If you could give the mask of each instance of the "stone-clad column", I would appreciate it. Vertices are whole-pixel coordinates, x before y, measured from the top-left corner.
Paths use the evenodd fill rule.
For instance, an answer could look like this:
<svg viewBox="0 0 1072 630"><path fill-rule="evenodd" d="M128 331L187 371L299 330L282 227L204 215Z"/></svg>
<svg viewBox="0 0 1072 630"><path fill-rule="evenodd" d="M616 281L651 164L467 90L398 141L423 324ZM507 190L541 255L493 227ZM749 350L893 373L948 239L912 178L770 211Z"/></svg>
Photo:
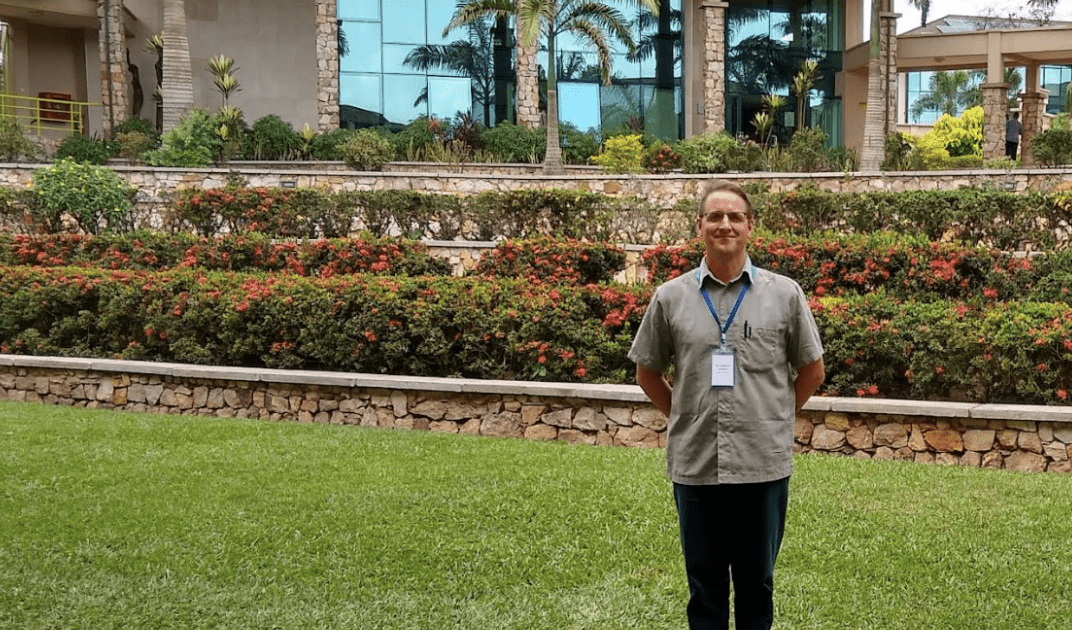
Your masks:
<svg viewBox="0 0 1072 630"><path fill-rule="evenodd" d="M1022 125L1019 152L1022 167L1034 166L1036 162L1031 152L1033 137L1042 131L1045 109L1050 94L1046 89L1031 93L1025 93L1021 95L1022 109L1021 119Z"/></svg>
<svg viewBox="0 0 1072 630"><path fill-rule="evenodd" d="M109 139L112 135L115 126L129 118L125 56L125 32L123 18L122 0L98 0L98 17L100 21L99 36L99 51L101 68L102 136Z"/></svg>
<svg viewBox="0 0 1072 630"><path fill-rule="evenodd" d="M519 33L515 26L515 49L516 77L516 124L524 128L535 129L541 125L541 117L539 105L539 80L537 56L538 52L538 42L534 42L532 46L523 46L520 41Z"/></svg>
<svg viewBox="0 0 1072 630"><path fill-rule="evenodd" d="M730 4L719 0L702 0L701 4L704 18L704 50L703 73L704 97L703 128L704 132L716 132L725 130L726 88L726 70L725 63L726 55L725 30L726 10Z"/></svg>
<svg viewBox="0 0 1072 630"><path fill-rule="evenodd" d="M987 161L1005 156L1005 134L1007 115L1007 96L1010 85L1006 83L986 83L981 86L983 97L984 118L983 133L983 160Z"/></svg>
<svg viewBox="0 0 1072 630"><path fill-rule="evenodd" d="M318 127L320 132L326 132L340 128L340 101L338 34L337 7L337 0L316 0L317 91Z"/></svg>

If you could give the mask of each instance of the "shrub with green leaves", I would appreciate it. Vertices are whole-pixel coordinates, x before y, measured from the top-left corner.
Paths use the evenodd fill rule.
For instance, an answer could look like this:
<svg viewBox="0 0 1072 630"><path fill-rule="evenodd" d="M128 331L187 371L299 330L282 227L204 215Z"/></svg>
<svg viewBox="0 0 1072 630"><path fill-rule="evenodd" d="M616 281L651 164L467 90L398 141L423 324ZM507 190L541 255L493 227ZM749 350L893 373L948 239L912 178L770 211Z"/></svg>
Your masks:
<svg viewBox="0 0 1072 630"><path fill-rule="evenodd" d="M826 135L821 128L815 127L809 128L805 127L795 131L788 147L788 153L798 172L811 172L824 171L828 169L826 150Z"/></svg>
<svg viewBox="0 0 1072 630"><path fill-rule="evenodd" d="M382 170L383 165L392 160L395 154L395 150L390 141L375 131L368 129L363 129L358 131L338 146L337 152L350 168L361 171L377 171Z"/></svg>
<svg viewBox="0 0 1072 630"><path fill-rule="evenodd" d="M680 163L680 156L670 145L665 142L660 141L653 144L645 150L642 159L642 165L646 171L653 173L665 173L679 167Z"/></svg>
<svg viewBox="0 0 1072 630"><path fill-rule="evenodd" d="M503 121L495 127L483 130L482 135L485 149L498 156L506 163L514 163L533 164L542 162L546 149L546 132L543 128L529 129Z"/></svg>
<svg viewBox="0 0 1072 630"><path fill-rule="evenodd" d="M400 160L413 161L424 161L435 145L442 145L450 133L449 124L439 119L420 116L396 134L393 135L391 139L394 145L395 157Z"/></svg>
<svg viewBox="0 0 1072 630"><path fill-rule="evenodd" d="M133 163L141 159L144 154L154 146L154 141L152 135L137 131L129 131L117 135L117 141L119 148L118 156Z"/></svg>
<svg viewBox="0 0 1072 630"><path fill-rule="evenodd" d="M983 122L984 116L983 107L976 106L968 109L959 117L944 115L936 121L931 131L925 134L924 138L931 136L937 139L952 157L968 155L982 155Z"/></svg>
<svg viewBox="0 0 1072 630"><path fill-rule="evenodd" d="M24 158L33 159L37 152L34 144L26 137L24 128L14 118L4 117L0 119L0 160L8 162L17 162Z"/></svg>
<svg viewBox="0 0 1072 630"><path fill-rule="evenodd" d="M117 143L79 135L74 135L64 138L53 157L53 161L58 162L68 158L78 162L97 165L104 165L110 159L119 155L119 147Z"/></svg>
<svg viewBox="0 0 1072 630"><path fill-rule="evenodd" d="M677 143L676 150L680 157L682 170L686 173L723 173L729 169L730 155L737 147L737 141L725 131L700 134L683 140Z"/></svg>
<svg viewBox="0 0 1072 630"><path fill-rule="evenodd" d="M638 173L643 172L642 162L643 148L640 141L640 136L636 134L611 137L606 141L604 151L591 159L592 161L610 173Z"/></svg>
<svg viewBox="0 0 1072 630"><path fill-rule="evenodd" d="M116 135L132 132L144 133L156 139L159 135L151 123L147 120L140 118L130 118L118 124L115 129Z"/></svg>
<svg viewBox="0 0 1072 630"><path fill-rule="evenodd" d="M300 135L291 125L275 115L268 115L257 120L243 136L242 141L242 154L246 159L255 160L288 160L295 159L299 154L302 143L302 139Z"/></svg>
<svg viewBox="0 0 1072 630"><path fill-rule="evenodd" d="M345 128L317 134L310 142L310 158L314 160L327 161L331 161L342 160L343 158L339 151L340 146L355 135L356 131L352 129L346 129Z"/></svg>
<svg viewBox="0 0 1072 630"><path fill-rule="evenodd" d="M153 166L194 168L208 166L223 153L223 142L216 132L215 120L202 109L192 109L182 120L179 125L162 135L160 147L146 152L143 158L146 163Z"/></svg>
<svg viewBox="0 0 1072 630"><path fill-rule="evenodd" d="M82 230L90 234L97 234L102 228L113 233L132 230L132 199L136 191L108 168L77 162L71 159L64 159L51 166L35 171L33 175L33 190L41 209L50 216L52 224L59 224L64 213L72 216Z"/></svg>
<svg viewBox="0 0 1072 630"><path fill-rule="evenodd" d="M580 131L573 123L563 122L560 126L560 141L563 159L567 164L580 165L588 164L591 158L599 153L600 145L593 128L586 132Z"/></svg>
<svg viewBox="0 0 1072 630"><path fill-rule="evenodd" d="M1053 166L1072 164L1072 130L1070 130L1070 121L1072 117L1068 114L1060 114L1053 119L1049 128L1034 136L1031 141L1031 148L1032 154L1036 161L1042 165Z"/></svg>

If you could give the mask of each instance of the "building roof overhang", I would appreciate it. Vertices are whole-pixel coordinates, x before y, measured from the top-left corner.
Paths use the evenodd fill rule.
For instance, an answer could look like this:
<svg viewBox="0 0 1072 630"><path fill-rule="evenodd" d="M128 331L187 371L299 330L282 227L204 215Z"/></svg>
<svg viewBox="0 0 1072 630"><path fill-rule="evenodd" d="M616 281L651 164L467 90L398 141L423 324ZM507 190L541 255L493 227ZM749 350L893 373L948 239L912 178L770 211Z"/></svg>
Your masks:
<svg viewBox="0 0 1072 630"><path fill-rule="evenodd" d="M987 69L989 53L993 50L1000 54L1004 66L1026 66L1038 64L1072 64L1072 24L1026 29L997 29L958 33L906 33L897 37L897 68L899 72L962 69ZM867 72L869 61L869 42L864 42L845 52L842 66L846 72Z"/></svg>
<svg viewBox="0 0 1072 630"><path fill-rule="evenodd" d="M66 28L77 28L94 29L98 28L97 2L93 0L0 0L0 16L10 19L23 20L30 23Z"/></svg>

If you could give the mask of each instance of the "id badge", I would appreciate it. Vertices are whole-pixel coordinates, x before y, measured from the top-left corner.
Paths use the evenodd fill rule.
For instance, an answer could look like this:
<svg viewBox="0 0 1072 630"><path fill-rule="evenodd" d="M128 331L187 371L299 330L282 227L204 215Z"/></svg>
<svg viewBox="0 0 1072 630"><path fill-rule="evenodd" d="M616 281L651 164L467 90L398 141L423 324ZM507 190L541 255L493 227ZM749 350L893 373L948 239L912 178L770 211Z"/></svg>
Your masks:
<svg viewBox="0 0 1072 630"><path fill-rule="evenodd" d="M711 359L711 386L717 388L732 388L735 384L735 354L733 348L727 345L721 345L712 352Z"/></svg>

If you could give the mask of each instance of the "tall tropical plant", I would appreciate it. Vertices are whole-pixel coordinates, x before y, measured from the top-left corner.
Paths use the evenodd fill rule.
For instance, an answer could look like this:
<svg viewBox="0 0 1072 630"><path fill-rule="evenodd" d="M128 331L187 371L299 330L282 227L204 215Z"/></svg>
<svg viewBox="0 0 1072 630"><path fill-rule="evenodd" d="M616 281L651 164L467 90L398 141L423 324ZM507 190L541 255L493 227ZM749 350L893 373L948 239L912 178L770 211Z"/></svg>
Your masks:
<svg viewBox="0 0 1072 630"><path fill-rule="evenodd" d="M931 3L931 0L908 0L908 3L920 10L921 15L920 20L920 26L926 26Z"/></svg>
<svg viewBox="0 0 1072 630"><path fill-rule="evenodd" d="M887 117L884 88L882 84L880 15L886 8L885 0L872 0L871 7L868 82L863 144L861 154L861 169L865 171L878 171L885 156L885 138L887 130Z"/></svg>
<svg viewBox="0 0 1072 630"><path fill-rule="evenodd" d="M460 7L444 31L444 37L453 29L482 19L487 16L505 19L516 19L519 41L524 46L533 46L541 37L547 49L547 147L543 170L551 175L563 172L559 132L557 88L556 37L564 33L569 33L596 51L601 75L605 85L610 83L611 48L606 36L611 35L626 45L631 54L636 46L623 15L615 8L598 0L472 0ZM644 6L653 12L658 12L657 0L635 0L636 4Z"/></svg>
<svg viewBox="0 0 1072 630"><path fill-rule="evenodd" d="M177 126L187 112L193 108L193 82L187 33L185 5L184 0L163 0L163 27L162 44L163 48L162 81L161 89L163 105L163 131L167 131Z"/></svg>
<svg viewBox="0 0 1072 630"><path fill-rule="evenodd" d="M796 97L796 110L795 125L798 130L806 127L805 122L806 106L810 92L821 77L818 71L818 63L814 60L808 60L803 63L800 69L793 79L792 84L794 93Z"/></svg>

